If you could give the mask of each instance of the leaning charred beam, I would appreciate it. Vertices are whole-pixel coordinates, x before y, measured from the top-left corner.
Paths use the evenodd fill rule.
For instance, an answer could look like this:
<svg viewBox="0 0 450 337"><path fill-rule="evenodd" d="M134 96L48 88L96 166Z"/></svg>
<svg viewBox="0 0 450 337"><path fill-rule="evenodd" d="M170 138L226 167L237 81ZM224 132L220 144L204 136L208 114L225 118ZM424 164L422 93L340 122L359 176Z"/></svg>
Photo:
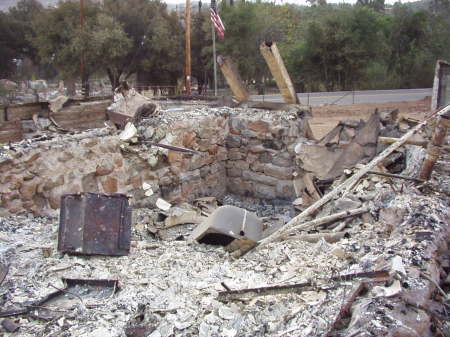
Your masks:
<svg viewBox="0 0 450 337"><path fill-rule="evenodd" d="M275 80L280 91L283 96L285 102L291 104L295 104L300 103L288 72L285 66L281 56L275 43L266 41L260 45L260 50Z"/></svg>
<svg viewBox="0 0 450 337"><path fill-rule="evenodd" d="M239 102L243 102L248 100L249 96L250 96L248 91L239 74L238 69L232 61L230 57L218 55L217 59L217 63L218 63L223 74L234 95Z"/></svg>

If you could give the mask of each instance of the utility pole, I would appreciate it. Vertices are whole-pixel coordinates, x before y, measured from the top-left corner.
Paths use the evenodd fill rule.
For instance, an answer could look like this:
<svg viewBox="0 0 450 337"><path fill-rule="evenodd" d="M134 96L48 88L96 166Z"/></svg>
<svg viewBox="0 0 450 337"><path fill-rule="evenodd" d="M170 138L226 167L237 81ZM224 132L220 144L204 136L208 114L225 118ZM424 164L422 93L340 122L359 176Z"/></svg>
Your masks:
<svg viewBox="0 0 450 337"><path fill-rule="evenodd" d="M191 50L190 29L190 23L191 19L190 10L190 0L186 0L185 11L185 79L186 93L187 95L191 95Z"/></svg>
<svg viewBox="0 0 450 337"><path fill-rule="evenodd" d="M82 53L80 63L80 74L81 76L82 94L85 97L89 96L89 92L87 84L85 68L85 62L84 53L82 50ZM84 30L85 17L84 19L84 0L80 0L80 27L82 34Z"/></svg>

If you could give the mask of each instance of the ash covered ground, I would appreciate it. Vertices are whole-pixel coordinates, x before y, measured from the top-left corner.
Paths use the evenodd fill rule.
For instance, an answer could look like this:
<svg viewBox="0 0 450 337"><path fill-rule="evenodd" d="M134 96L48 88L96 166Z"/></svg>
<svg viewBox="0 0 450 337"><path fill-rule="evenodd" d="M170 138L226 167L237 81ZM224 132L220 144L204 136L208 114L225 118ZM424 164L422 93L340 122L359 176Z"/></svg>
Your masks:
<svg viewBox="0 0 450 337"><path fill-rule="evenodd" d="M374 285L355 301L352 314L330 336L391 336L402 331L404 336L428 336L430 327L448 329L437 317L445 317L438 305L437 315L430 315L423 307L430 308L434 288L432 280L439 279L438 261L439 249L448 236L448 221L450 214L448 156L441 159L431 182L424 185L378 177L364 178L355 188L351 198L362 201L362 195L371 196L366 202L373 206L370 217L356 218L346 223L347 236L333 245L322 240L315 243L293 240L277 242L253 250L239 259L234 259L222 247L200 244L189 244L177 235L166 236L166 240L158 239L158 223L154 222L156 209L134 209L132 248L129 255L123 257L71 256L57 252L58 219L29 216L0 218L0 253L3 269L8 266L9 270L0 287L0 306L3 311L24 308L58 289L65 288L60 278L113 279L119 280L120 289L106 296L92 296L82 293L75 296L68 294L38 308L32 308L27 314L9 317L20 329L15 333L1 332L5 336L80 336L93 337L126 336L127 328L144 327L147 336L326 336L349 295L359 281L329 281L331 277L350 273L388 269L394 278ZM299 283L309 280L315 285L307 291L244 297L240 300L218 301L218 293L224 290L222 282L232 289ZM176 227L177 234L186 235L193 225ZM421 334L414 335L408 323L414 326ZM337 202L332 202L324 212L328 212Z"/></svg>

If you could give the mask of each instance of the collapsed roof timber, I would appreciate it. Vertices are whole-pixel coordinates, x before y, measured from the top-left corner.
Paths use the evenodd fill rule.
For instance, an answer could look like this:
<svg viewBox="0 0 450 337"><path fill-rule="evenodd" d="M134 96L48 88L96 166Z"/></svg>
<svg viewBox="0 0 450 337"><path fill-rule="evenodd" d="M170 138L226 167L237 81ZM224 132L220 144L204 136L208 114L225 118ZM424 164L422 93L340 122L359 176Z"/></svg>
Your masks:
<svg viewBox="0 0 450 337"><path fill-rule="evenodd" d="M119 93L109 112L111 120L106 127L83 131L67 130L91 108L98 112L93 123L103 124L99 111L108 104L55 101L38 114L16 110L31 116L21 134L5 133L25 140L3 146L0 158L1 204L0 235L0 280L2 329L23 336L425 336L444 336L448 331L448 257L447 250L450 183L447 135L449 106L417 122L391 109L375 111L363 121L342 121L319 141L314 137L311 111L302 105L284 105L273 111L251 107L254 103L241 103L239 107L215 106L217 102L189 102L174 107L173 102L152 101L132 89Z"/></svg>

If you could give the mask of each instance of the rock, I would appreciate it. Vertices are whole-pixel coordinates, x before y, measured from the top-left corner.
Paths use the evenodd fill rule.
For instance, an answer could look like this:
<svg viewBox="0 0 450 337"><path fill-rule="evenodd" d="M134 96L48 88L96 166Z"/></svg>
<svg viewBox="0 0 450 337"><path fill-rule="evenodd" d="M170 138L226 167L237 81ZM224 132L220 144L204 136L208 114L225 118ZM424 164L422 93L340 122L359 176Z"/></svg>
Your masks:
<svg viewBox="0 0 450 337"><path fill-rule="evenodd" d="M118 183L117 179L109 176L107 178L101 182L103 189L105 193L117 193L118 191Z"/></svg>
<svg viewBox="0 0 450 337"><path fill-rule="evenodd" d="M237 168L228 168L227 171L227 176L230 177L241 177L242 175L242 170Z"/></svg>
<svg viewBox="0 0 450 337"><path fill-rule="evenodd" d="M258 133L265 133L269 132L269 125L267 122L260 120L256 120L254 121L249 121L248 123L248 127L249 129Z"/></svg>
<svg viewBox="0 0 450 337"><path fill-rule="evenodd" d="M257 197L265 199L274 199L277 197L276 188L272 186L270 186L263 184L255 184L254 187L254 191Z"/></svg>
<svg viewBox="0 0 450 337"><path fill-rule="evenodd" d="M233 319L236 315L236 313L234 310L227 306L220 306L218 312L219 317L223 318L224 319L229 320Z"/></svg>
<svg viewBox="0 0 450 337"><path fill-rule="evenodd" d="M248 170L249 168L249 163L243 160L239 160L231 162L232 167L242 170Z"/></svg>
<svg viewBox="0 0 450 337"><path fill-rule="evenodd" d="M295 197L296 193L295 195L294 185L292 180L280 180L277 182L276 189L277 193L278 197L279 197L283 199L289 199Z"/></svg>
<svg viewBox="0 0 450 337"><path fill-rule="evenodd" d="M158 198L156 204L157 207L165 211L168 211L171 207L172 205L166 201L160 198Z"/></svg>
<svg viewBox="0 0 450 337"><path fill-rule="evenodd" d="M331 254L335 256L340 259L345 259L348 255L343 249L339 247L335 247L330 251L330 255Z"/></svg>
<svg viewBox="0 0 450 337"><path fill-rule="evenodd" d="M241 151L240 153L240 149L236 148L230 148L228 152L228 159L231 160L240 160L244 158L244 155Z"/></svg>
<svg viewBox="0 0 450 337"><path fill-rule="evenodd" d="M277 154L272 157L272 164L283 167L289 167L293 166L294 159L293 155L292 157L288 154L290 153L283 152L278 154Z"/></svg>
<svg viewBox="0 0 450 337"><path fill-rule="evenodd" d="M345 211L355 209L361 207L362 203L360 202L354 201L348 198L342 198L335 201L335 203L334 208L335 212Z"/></svg>
<svg viewBox="0 0 450 337"><path fill-rule="evenodd" d="M246 179L256 182L268 185L276 186L278 182L278 179L268 176L256 173L251 171L247 170L243 171L243 178Z"/></svg>
<svg viewBox="0 0 450 337"><path fill-rule="evenodd" d="M391 261L391 272L400 276L404 276L406 275L406 271L401 257L397 255Z"/></svg>
<svg viewBox="0 0 450 337"><path fill-rule="evenodd" d="M264 165L264 173L267 175L277 178L285 180L293 178L292 173L293 175L293 168L291 167L282 167L276 166L270 163Z"/></svg>
<svg viewBox="0 0 450 337"><path fill-rule="evenodd" d="M402 291L402 288L399 280L394 280L394 281L391 286L387 287L377 286L372 289L372 294L373 292L374 297L391 297L399 295Z"/></svg>
<svg viewBox="0 0 450 337"><path fill-rule="evenodd" d="M226 145L231 148L236 148L240 147L241 143L241 139L240 137L236 135L231 134L227 136L226 141Z"/></svg>
<svg viewBox="0 0 450 337"><path fill-rule="evenodd" d="M41 179L40 179L36 177L31 180L27 181L24 181L20 189L21 199L25 201L32 200L37 190L37 186L41 183Z"/></svg>
<svg viewBox="0 0 450 337"><path fill-rule="evenodd" d="M109 174L113 172L114 171L114 167L112 163L108 161L104 160L100 165L97 165L95 174L97 175L95 176L104 176Z"/></svg>
<svg viewBox="0 0 450 337"><path fill-rule="evenodd" d="M123 141L129 141L136 136L138 132L135 126L130 122L128 122L125 127L123 131L119 134L119 139Z"/></svg>
<svg viewBox="0 0 450 337"><path fill-rule="evenodd" d="M1 323L2 327L8 332L12 332L11 333L18 331L17 330L21 327L12 320L10 319L4 319Z"/></svg>
<svg viewBox="0 0 450 337"><path fill-rule="evenodd" d="M145 130L142 135L143 135L143 137L147 139L151 139L155 133L155 129L151 126L148 126Z"/></svg>

